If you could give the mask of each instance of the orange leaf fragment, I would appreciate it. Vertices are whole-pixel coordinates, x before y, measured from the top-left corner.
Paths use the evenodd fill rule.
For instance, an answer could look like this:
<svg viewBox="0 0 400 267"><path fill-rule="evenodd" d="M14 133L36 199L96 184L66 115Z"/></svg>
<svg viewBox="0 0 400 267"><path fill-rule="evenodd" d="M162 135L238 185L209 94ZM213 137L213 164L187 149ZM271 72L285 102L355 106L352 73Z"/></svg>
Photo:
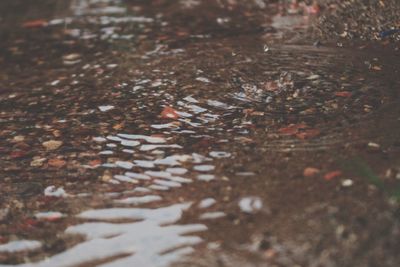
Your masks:
<svg viewBox="0 0 400 267"><path fill-rule="evenodd" d="M101 160L100 159L97 159L89 161L89 165L92 167L95 167L100 165L101 164Z"/></svg>
<svg viewBox="0 0 400 267"><path fill-rule="evenodd" d="M48 162L49 166L57 168L60 168L66 165L66 161L62 160L63 159L59 159L55 158L57 159L50 159Z"/></svg>
<svg viewBox="0 0 400 267"><path fill-rule="evenodd" d="M265 86L265 90L270 91L276 91L279 87L277 82L273 81L268 81L270 82L266 82Z"/></svg>
<svg viewBox="0 0 400 267"><path fill-rule="evenodd" d="M347 91L338 91L340 92L336 92L335 95L335 96L342 97L351 97L352 95L352 93Z"/></svg>
<svg viewBox="0 0 400 267"><path fill-rule="evenodd" d="M113 126L114 131L115 130L120 130L124 127L124 123L120 123Z"/></svg>
<svg viewBox="0 0 400 267"><path fill-rule="evenodd" d="M38 20L27 21L22 24L22 27L27 28L37 28L47 26L48 22L42 19L38 19Z"/></svg>
<svg viewBox="0 0 400 267"><path fill-rule="evenodd" d="M54 215L49 216L44 219L46 221L51 222L55 222L60 221L63 217L63 216L58 214L54 214Z"/></svg>
<svg viewBox="0 0 400 267"><path fill-rule="evenodd" d="M317 136L320 134L320 130L316 129L307 129L307 130L300 132L296 134L296 137L302 140L303 140L316 137Z"/></svg>
<svg viewBox="0 0 400 267"><path fill-rule="evenodd" d="M167 106L165 106L161 114L161 117L165 119L178 119L180 117L176 110L174 108Z"/></svg>
<svg viewBox="0 0 400 267"><path fill-rule="evenodd" d="M299 123L301 124L292 124L286 127L281 128L277 131L279 131L279 133L287 135L294 135L298 133L300 129L304 129L307 128L307 125L303 123Z"/></svg>
<svg viewBox="0 0 400 267"><path fill-rule="evenodd" d="M324 179L328 181L329 181L341 175L342 173L341 171L337 170L338 171L333 171L326 174L325 173Z"/></svg>
<svg viewBox="0 0 400 267"><path fill-rule="evenodd" d="M310 177L314 176L320 172L320 170L316 168L312 167L308 167L304 169L303 174L304 177Z"/></svg>

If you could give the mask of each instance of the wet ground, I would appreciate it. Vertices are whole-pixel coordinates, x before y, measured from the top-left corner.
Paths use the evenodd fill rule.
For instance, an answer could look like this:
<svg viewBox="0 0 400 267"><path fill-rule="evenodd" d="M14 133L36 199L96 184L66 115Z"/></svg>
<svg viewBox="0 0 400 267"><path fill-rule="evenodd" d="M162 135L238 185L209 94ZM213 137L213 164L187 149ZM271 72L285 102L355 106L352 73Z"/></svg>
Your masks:
<svg viewBox="0 0 400 267"><path fill-rule="evenodd" d="M399 220L400 178L399 56L396 32L379 37L382 30L394 29L398 11L395 1L381 1L392 14L384 19L365 19L357 37L357 26L346 28L349 13L371 18L375 11L347 1L340 7L327 0L318 7L310 3L294 5L277 1L128 1L108 0L41 1L2 0L0 7L0 266L338 266L399 266L400 232Z"/></svg>

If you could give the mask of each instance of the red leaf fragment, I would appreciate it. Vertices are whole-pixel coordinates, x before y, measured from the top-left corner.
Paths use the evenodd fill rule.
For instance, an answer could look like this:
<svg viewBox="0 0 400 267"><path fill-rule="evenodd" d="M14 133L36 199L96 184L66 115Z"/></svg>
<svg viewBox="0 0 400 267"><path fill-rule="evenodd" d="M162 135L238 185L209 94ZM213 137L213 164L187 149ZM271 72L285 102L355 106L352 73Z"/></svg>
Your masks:
<svg viewBox="0 0 400 267"><path fill-rule="evenodd" d="M43 27L48 25L47 21L46 21L42 19L38 19L38 20L27 21L22 24L22 27L27 28L36 28Z"/></svg>
<svg viewBox="0 0 400 267"><path fill-rule="evenodd" d="M265 85L265 90L270 91L276 91L279 87L277 82L273 81L268 81L270 82L266 82Z"/></svg>
<svg viewBox="0 0 400 267"><path fill-rule="evenodd" d="M341 175L342 173L342 172L338 170L336 171L328 172L328 173L324 175L324 179L328 181L329 181Z"/></svg>
<svg viewBox="0 0 400 267"><path fill-rule="evenodd" d="M10 153L10 157L13 159L17 159L22 158L25 156L26 156L26 152L19 150L15 151L14 151Z"/></svg>
<svg viewBox="0 0 400 267"><path fill-rule="evenodd" d="M101 160L100 159L97 159L89 161L89 165L92 167L95 167L101 164Z"/></svg>
<svg viewBox="0 0 400 267"><path fill-rule="evenodd" d="M178 119L180 117L176 110L174 108L167 106L165 106L161 114L161 117L165 119Z"/></svg>
<svg viewBox="0 0 400 267"><path fill-rule="evenodd" d="M307 125L303 123L299 123L301 124L292 124L286 127L281 128L277 131L279 131L279 133L286 135L294 135L298 133L300 129L304 129L307 128Z"/></svg>
<svg viewBox="0 0 400 267"><path fill-rule="evenodd" d="M48 162L49 166L57 168L60 168L66 165L66 161L63 161L65 160L54 158L56 159L50 159Z"/></svg>
<svg viewBox="0 0 400 267"><path fill-rule="evenodd" d="M352 93L347 91L338 91L340 92L336 92L335 95L335 96L342 97L351 97L352 95Z"/></svg>
<svg viewBox="0 0 400 267"><path fill-rule="evenodd" d="M316 14L320 13L320 8L318 4L314 4L310 6L308 6L306 7L307 13L315 15Z"/></svg>
<svg viewBox="0 0 400 267"><path fill-rule="evenodd" d="M40 222L34 219L29 218L25 220L23 224L23 227L34 227L38 225L39 223Z"/></svg>
<svg viewBox="0 0 400 267"><path fill-rule="evenodd" d="M55 222L60 221L63 217L59 215L51 215L53 216L46 217L44 220L48 222Z"/></svg>
<svg viewBox="0 0 400 267"><path fill-rule="evenodd" d="M307 130L300 132L296 134L296 137L302 140L303 140L316 137L317 136L320 134L320 130L316 129L307 129Z"/></svg>

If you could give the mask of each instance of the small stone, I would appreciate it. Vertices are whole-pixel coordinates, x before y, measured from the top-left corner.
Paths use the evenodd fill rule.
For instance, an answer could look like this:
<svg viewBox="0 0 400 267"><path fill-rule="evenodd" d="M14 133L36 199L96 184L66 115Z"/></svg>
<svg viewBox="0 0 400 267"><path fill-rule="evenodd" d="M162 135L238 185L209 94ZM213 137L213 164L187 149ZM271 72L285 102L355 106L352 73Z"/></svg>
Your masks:
<svg viewBox="0 0 400 267"><path fill-rule="evenodd" d="M100 106L98 107L100 111L104 112L114 109L114 106L110 105L106 105L104 106Z"/></svg>
<svg viewBox="0 0 400 267"><path fill-rule="evenodd" d="M106 170L103 174L100 179L101 179L101 181L105 182L109 182L113 177L110 171Z"/></svg>
<svg viewBox="0 0 400 267"><path fill-rule="evenodd" d="M10 209L8 208L3 208L5 209L0 209L0 222L4 221L8 218L10 211Z"/></svg>
<svg viewBox="0 0 400 267"><path fill-rule="evenodd" d="M368 147L372 149L377 149L375 150L380 149L380 145L376 143L372 142L369 142L368 145Z"/></svg>
<svg viewBox="0 0 400 267"><path fill-rule="evenodd" d="M353 181L351 179L347 179L342 181L342 186L345 187L349 187L353 185Z"/></svg>
<svg viewBox="0 0 400 267"><path fill-rule="evenodd" d="M13 142L23 142L25 139L25 137L21 135L17 135L19 136L15 136L13 139Z"/></svg>
<svg viewBox="0 0 400 267"><path fill-rule="evenodd" d="M63 142L62 141L50 140L51 141L47 141L42 144L46 149L46 150L50 151L55 150L62 146Z"/></svg>
<svg viewBox="0 0 400 267"><path fill-rule="evenodd" d="M77 53L73 53L71 54L65 55L64 54L63 59L69 61L73 61L78 59L82 56L81 55Z"/></svg>
<svg viewBox="0 0 400 267"><path fill-rule="evenodd" d="M33 167L41 167L47 159L45 158L35 158L31 161L30 166Z"/></svg>
<svg viewBox="0 0 400 267"><path fill-rule="evenodd" d="M55 197L67 197L68 195L62 187L57 188L56 186L52 185L47 187L46 187L44 191L44 195L46 196Z"/></svg>

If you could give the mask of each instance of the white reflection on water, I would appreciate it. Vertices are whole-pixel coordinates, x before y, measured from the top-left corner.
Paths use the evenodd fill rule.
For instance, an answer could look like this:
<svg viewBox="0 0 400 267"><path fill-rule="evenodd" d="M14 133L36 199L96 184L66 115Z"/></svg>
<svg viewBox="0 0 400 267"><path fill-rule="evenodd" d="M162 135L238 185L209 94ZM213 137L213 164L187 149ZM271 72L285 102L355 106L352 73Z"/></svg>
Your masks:
<svg viewBox="0 0 400 267"><path fill-rule="evenodd" d="M77 215L78 218L97 221L84 223L68 227L64 233L82 235L86 237L85 241L61 253L39 262L23 264L17 266L48 267L76 266L101 261L105 262L110 259L115 260L96 266L109 266L113 267L124 266L167 266L194 250L190 247L201 242L201 237L184 235L208 229L205 225L199 224L180 225L174 224L181 218L183 211L190 207L191 203L183 203L155 209L127 208L115 208L92 210L85 211ZM112 221L125 219L134 221L126 223L113 223ZM0 265L4 267L9 265Z"/></svg>

